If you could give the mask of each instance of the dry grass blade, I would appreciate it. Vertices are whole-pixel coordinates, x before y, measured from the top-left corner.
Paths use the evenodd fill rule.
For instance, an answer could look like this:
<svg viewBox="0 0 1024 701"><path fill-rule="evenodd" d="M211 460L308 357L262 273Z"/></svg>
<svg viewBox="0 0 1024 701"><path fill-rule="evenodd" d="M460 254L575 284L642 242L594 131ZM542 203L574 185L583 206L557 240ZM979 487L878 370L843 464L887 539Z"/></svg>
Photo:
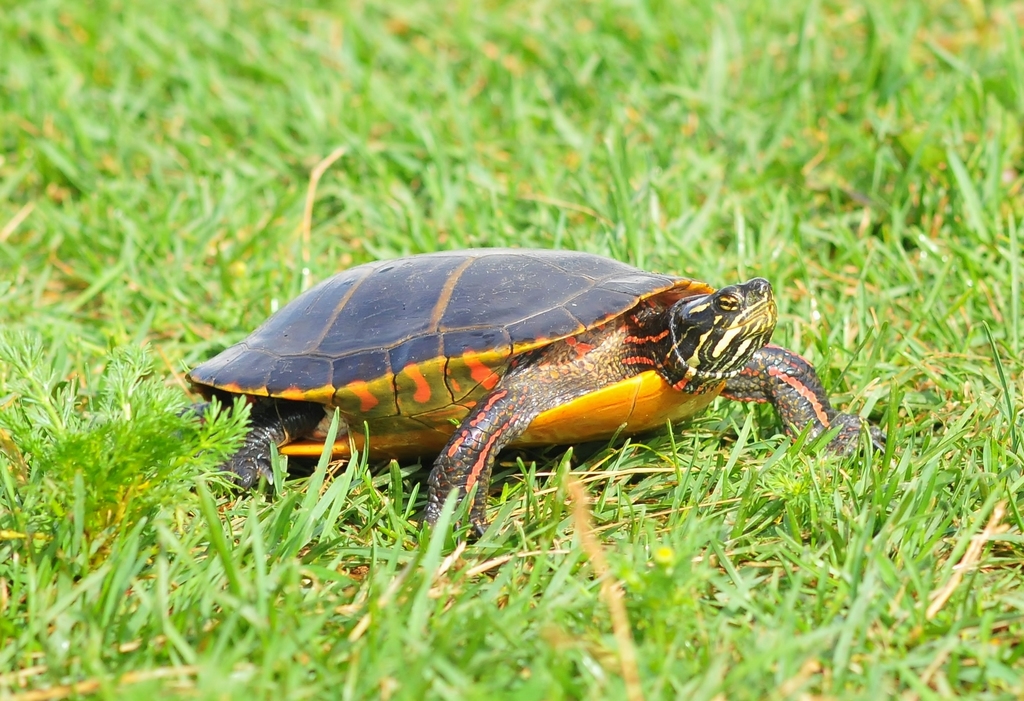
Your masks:
<svg viewBox="0 0 1024 701"><path fill-rule="evenodd" d="M445 575L455 563L459 560L466 548L466 541L459 541L454 550L447 556L443 559L433 577L435 580Z"/></svg>
<svg viewBox="0 0 1024 701"><path fill-rule="evenodd" d="M995 507L983 531L973 537L972 541L958 564L954 567L953 574L944 586L934 594L926 614L927 619L931 620L940 612L961 582L965 573L971 570L980 559L985 543L1007 527L1000 524L1005 514L1006 502L1000 502Z"/></svg>
<svg viewBox="0 0 1024 701"><path fill-rule="evenodd" d="M0 231L0 243L4 243L16 230L19 225L28 217L35 208L35 202L29 202L19 209L19 210Z"/></svg>
<svg viewBox="0 0 1024 701"><path fill-rule="evenodd" d="M614 226L614 222L589 207L560 199L536 194L520 194L516 198L526 201L532 201L587 215L609 226Z"/></svg>
<svg viewBox="0 0 1024 701"><path fill-rule="evenodd" d="M169 376L187 395L191 394L192 390L184 380L183 375L173 364L167 356L163 349L159 346L154 346L155 351L169 371Z"/></svg>
<svg viewBox="0 0 1024 701"><path fill-rule="evenodd" d="M392 579L388 586L378 599L377 604L378 608L383 608L392 600L413 569L413 564L411 563L404 567L400 573L396 577ZM369 627L373 619L372 614L369 610L362 617L353 628L348 637L349 642L354 642L360 639Z"/></svg>
<svg viewBox="0 0 1024 701"><path fill-rule="evenodd" d="M379 598L377 604L378 608L383 608L390 603L411 571L413 566L409 565L391 582L386 590ZM434 574L433 580L443 576L462 555L466 547L465 542L460 542L449 556L443 560ZM355 642L366 632L373 620L372 612L367 611L357 623L348 636L349 642Z"/></svg>
<svg viewBox="0 0 1024 701"><path fill-rule="evenodd" d="M509 554L500 557L489 559L470 568L465 571L466 578L472 578L498 567L514 559L517 555Z"/></svg>
<svg viewBox="0 0 1024 701"><path fill-rule="evenodd" d="M48 666L44 665L36 665L2 674L0 674L0 685L23 684L25 680L38 675L44 673L48 670Z"/></svg>
<svg viewBox="0 0 1024 701"><path fill-rule="evenodd" d="M94 678L72 684L28 691L10 697L11 701L51 701L81 695L94 693L100 689L102 683ZM127 673L118 680L118 687L158 679L185 676L195 676L199 671L199 667L194 665L185 665L174 667L164 667Z"/></svg>
<svg viewBox="0 0 1024 701"><path fill-rule="evenodd" d="M307 269L310 262L310 250L312 215L317 187L323 175L330 166L347 152L347 146L339 146L323 159L312 169L305 201L301 231L302 243L302 258L303 266ZM308 274L304 270L304 277Z"/></svg>
<svg viewBox="0 0 1024 701"><path fill-rule="evenodd" d="M610 612L614 634L618 647L622 675L626 685L627 697L630 701L642 701L643 696L637 664L635 647L623 599L621 584L610 575L609 567L602 547L595 536L590 517L586 494L580 483L572 477L567 477L566 486L573 503L574 524L583 548L587 553L594 571L600 582L600 593Z"/></svg>

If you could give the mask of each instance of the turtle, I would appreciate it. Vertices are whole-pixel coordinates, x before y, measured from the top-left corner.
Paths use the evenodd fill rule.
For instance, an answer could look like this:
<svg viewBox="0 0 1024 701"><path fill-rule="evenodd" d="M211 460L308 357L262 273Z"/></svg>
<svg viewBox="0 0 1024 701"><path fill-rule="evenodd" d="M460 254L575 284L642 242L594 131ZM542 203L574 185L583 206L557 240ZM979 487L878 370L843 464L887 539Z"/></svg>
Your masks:
<svg viewBox="0 0 1024 701"><path fill-rule="evenodd" d="M251 401L249 434L224 467L244 489L271 477L270 443L291 455L320 455L327 420L338 410L344 426L333 448L336 456L367 448L371 458L436 457L429 475L425 522L435 525L447 495L456 489L460 500L472 494L468 520L481 533L486 527L486 499L494 459L504 447L571 444L645 432L694 416L719 396L743 402L771 402L788 433L837 431L827 447L834 453L851 453L859 443L863 419L834 409L813 366L796 353L769 343L777 322L777 308L771 284L761 277L716 289L700 280L646 271L603 256L578 251L493 248L429 253L362 264L339 273L297 296L243 340L189 371L187 379L204 398L226 402L241 394ZM878 427L867 426L875 448L884 449L885 435Z"/></svg>

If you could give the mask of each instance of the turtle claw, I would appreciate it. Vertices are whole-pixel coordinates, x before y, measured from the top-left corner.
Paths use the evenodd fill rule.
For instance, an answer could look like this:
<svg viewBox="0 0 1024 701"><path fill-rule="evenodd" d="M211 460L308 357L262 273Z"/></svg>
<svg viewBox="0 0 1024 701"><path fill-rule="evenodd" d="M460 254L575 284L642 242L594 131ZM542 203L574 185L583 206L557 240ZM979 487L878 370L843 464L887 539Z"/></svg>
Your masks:
<svg viewBox="0 0 1024 701"><path fill-rule="evenodd" d="M437 490L431 489L428 494L428 498L423 521L431 527L436 526L437 522L440 517L443 501L438 498ZM431 479L433 479L433 473L431 473Z"/></svg>
<svg viewBox="0 0 1024 701"><path fill-rule="evenodd" d="M832 427L839 426L839 432L828 444L827 449L834 454L845 456L853 454L858 449L861 428L866 422L857 415L841 413L832 418ZM877 452L884 452L887 438L885 433L875 426L867 425L873 447Z"/></svg>
<svg viewBox="0 0 1024 701"><path fill-rule="evenodd" d="M881 453L884 453L886 449L887 439L887 435L882 430L875 426L869 426L869 431L871 438L872 444L875 450Z"/></svg>
<svg viewBox="0 0 1024 701"><path fill-rule="evenodd" d="M486 532L489 526L485 513L471 513L470 518L470 527L469 536L472 541L480 540Z"/></svg>
<svg viewBox="0 0 1024 701"><path fill-rule="evenodd" d="M270 485L274 483L273 471L267 446L251 442L247 442L222 465L224 471L232 474L234 482L242 489L249 489L258 484L260 477L265 478Z"/></svg>

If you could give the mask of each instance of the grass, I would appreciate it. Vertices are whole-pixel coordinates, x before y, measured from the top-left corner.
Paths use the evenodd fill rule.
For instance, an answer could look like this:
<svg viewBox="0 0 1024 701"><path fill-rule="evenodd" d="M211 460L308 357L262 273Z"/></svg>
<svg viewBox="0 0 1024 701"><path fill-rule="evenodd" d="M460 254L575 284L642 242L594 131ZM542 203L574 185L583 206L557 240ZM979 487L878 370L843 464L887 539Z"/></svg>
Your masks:
<svg viewBox="0 0 1024 701"><path fill-rule="evenodd" d="M1021 256L1024 176L1024 4L1010 3L876 2L570 2L148 3L0 2L0 698L466 698L580 699L633 697L706 699L1017 698L1024 692ZM842 461L782 435L769 411L721 402L687 426L640 439L503 457L487 537L466 547L449 531L420 531L425 469L354 461L280 484L276 495L234 494L209 473L241 435L237 419L198 426L177 414L187 401L182 372L237 340L293 295L340 269L380 257L483 244L576 248L721 284L762 274L775 284L782 317L776 340L812 359L839 404L887 428L891 449ZM583 484L607 571L592 558L574 526L569 474ZM348 149L320 180L309 238L300 233L305 193L313 167L339 146ZM619 590L635 651L639 689L625 683L620 661L627 643L611 612Z"/></svg>

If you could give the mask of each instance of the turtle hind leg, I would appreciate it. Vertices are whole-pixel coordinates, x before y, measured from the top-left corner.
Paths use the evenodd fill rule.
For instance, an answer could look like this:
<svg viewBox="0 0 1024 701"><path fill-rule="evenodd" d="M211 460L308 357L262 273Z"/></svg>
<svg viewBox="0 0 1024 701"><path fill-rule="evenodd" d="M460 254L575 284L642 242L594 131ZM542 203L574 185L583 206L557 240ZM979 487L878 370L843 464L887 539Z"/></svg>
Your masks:
<svg viewBox="0 0 1024 701"><path fill-rule="evenodd" d="M250 427L241 447L224 462L222 470L233 474L235 482L244 489L253 487L262 476L273 483L270 443L280 446L311 433L325 416L323 405L309 402L269 400L259 402L252 407L249 420Z"/></svg>
<svg viewBox="0 0 1024 701"><path fill-rule="evenodd" d="M727 381L721 396L738 401L769 402L775 409L789 435L799 434L806 426L811 425L811 437L816 436L837 426L839 431L827 446L831 452L842 455L852 454L856 449L863 420L858 416L837 411L831 404L814 367L798 354L775 345L768 345L757 351L741 373ZM877 450L884 451L886 439L885 433L875 426L869 426L870 439Z"/></svg>

